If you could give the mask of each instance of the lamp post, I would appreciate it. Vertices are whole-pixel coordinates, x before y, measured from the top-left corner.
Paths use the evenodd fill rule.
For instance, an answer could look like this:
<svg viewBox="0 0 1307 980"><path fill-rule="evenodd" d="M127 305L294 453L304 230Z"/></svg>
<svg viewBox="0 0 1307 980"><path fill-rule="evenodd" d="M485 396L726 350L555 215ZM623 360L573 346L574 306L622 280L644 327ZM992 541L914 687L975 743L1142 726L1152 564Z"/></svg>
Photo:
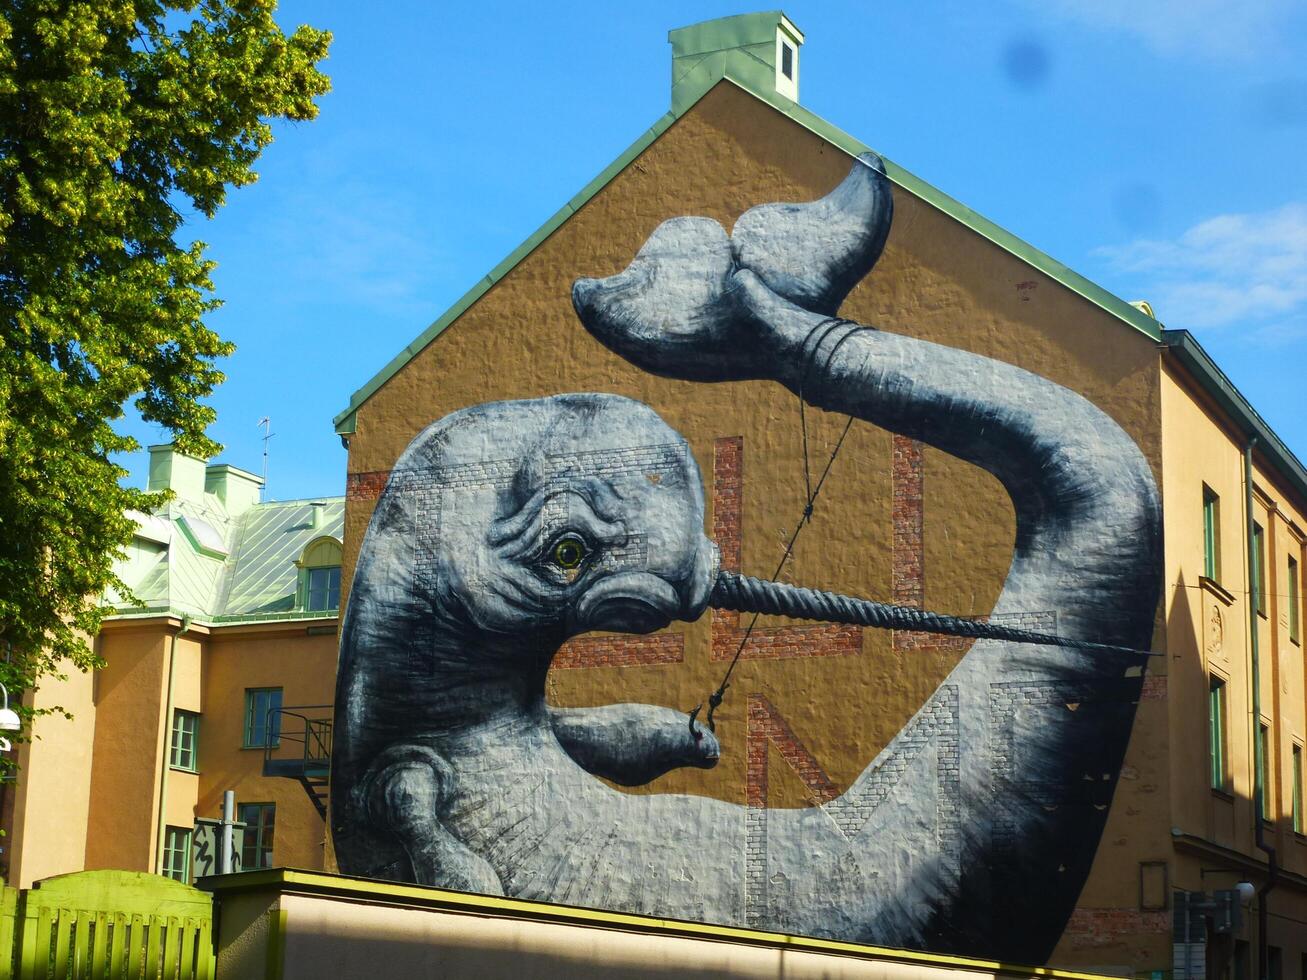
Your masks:
<svg viewBox="0 0 1307 980"><path fill-rule="evenodd" d="M9 696L6 686L0 681L0 693L3 697L3 705L0 709L0 732L17 732L21 730L21 720L17 712L9 707ZM0 736L0 752L8 752L11 748L11 743L7 737Z"/></svg>

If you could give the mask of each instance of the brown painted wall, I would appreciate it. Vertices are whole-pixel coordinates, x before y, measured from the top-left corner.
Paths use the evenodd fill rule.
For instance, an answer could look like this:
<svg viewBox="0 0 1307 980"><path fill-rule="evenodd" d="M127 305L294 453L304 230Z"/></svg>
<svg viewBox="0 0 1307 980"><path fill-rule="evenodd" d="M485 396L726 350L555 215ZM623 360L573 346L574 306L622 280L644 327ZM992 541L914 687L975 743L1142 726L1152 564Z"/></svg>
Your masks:
<svg viewBox="0 0 1307 980"><path fill-rule="evenodd" d="M196 807L196 816L219 817L223 790L234 789L237 803L276 803L273 861L274 865L314 869L323 868L324 824L301 785L292 779L262 777L263 749L242 749L245 688L282 687L284 707L330 704L334 696L336 635L307 635L303 623L277 629L266 627L234 627L216 633L209 644L204 677L203 735L200 754L201 779ZM301 747L283 739L283 753L298 753Z"/></svg>
<svg viewBox="0 0 1307 980"><path fill-rule="evenodd" d="M148 626L104 631L101 642L101 655L107 663L98 676L96 729L85 868L154 870L155 836L159 784L158 767L164 743L164 696L170 629Z"/></svg>
<svg viewBox="0 0 1307 980"><path fill-rule="evenodd" d="M756 203L821 197L848 173L849 157L732 85L722 83L364 404L350 445L345 557L347 581L384 474L420 428L456 409L481 402L575 391L610 391L646 401L690 441L709 489L709 519L728 566L769 577L802 510L804 481L798 406L788 391L763 383L704 385L669 381L643 373L601 347L580 326L569 302L573 279L619 272L662 220L679 215L707 215L726 225ZM1161 483L1158 358L1152 342L934 208L899 189L888 245L874 272L846 299L842 316L1014 363L1084 394L1116 419L1144 450ZM761 794L771 806L804 806L843 790L933 690L965 649L955 641L808 626L763 618L717 719L725 754L716 770L673 772L643 791L701 793L740 803ZM853 428L784 577L796 582L966 614L989 611L1011 557L1012 508L993 477L945 455L858 423ZM1066 964L1158 963L1170 954L1166 912L1138 916L1106 948L1096 937L1106 911L1137 906L1139 862L1166 859L1170 850L1165 676L1151 680L1098 860L1057 960ZM549 697L562 706L633 700L690 708L714 689L739 641L735 616L715 614L652 638L585 638L563 652L549 678ZM809 411L813 465L820 469L846 420Z"/></svg>

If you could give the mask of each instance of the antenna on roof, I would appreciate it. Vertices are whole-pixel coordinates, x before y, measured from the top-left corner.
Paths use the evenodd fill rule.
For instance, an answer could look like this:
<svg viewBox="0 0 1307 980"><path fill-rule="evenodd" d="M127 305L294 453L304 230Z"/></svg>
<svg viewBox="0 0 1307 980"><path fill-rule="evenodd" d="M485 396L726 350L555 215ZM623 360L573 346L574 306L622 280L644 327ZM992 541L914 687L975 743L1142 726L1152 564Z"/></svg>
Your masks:
<svg viewBox="0 0 1307 980"><path fill-rule="evenodd" d="M264 434L262 438L263 444L263 457L262 484L260 488L260 500L262 501L267 488L268 472L268 460L269 454L268 445L269 441L275 434L270 431L271 420L269 416L264 416L255 424L264 428Z"/></svg>

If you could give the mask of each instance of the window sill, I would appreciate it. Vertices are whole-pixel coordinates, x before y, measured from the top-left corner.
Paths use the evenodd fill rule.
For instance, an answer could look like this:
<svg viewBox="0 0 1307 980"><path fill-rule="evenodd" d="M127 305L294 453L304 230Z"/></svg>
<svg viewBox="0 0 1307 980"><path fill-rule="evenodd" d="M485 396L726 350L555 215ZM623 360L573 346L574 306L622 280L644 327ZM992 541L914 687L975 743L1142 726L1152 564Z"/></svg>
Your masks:
<svg viewBox="0 0 1307 980"><path fill-rule="evenodd" d="M1222 788L1215 787L1211 787L1210 790L1212 796L1225 802L1233 803L1235 799L1234 795L1230 792Z"/></svg>
<svg viewBox="0 0 1307 980"><path fill-rule="evenodd" d="M280 743L274 743L270 745L244 745L240 746L240 751L264 751L270 748L274 750L280 748Z"/></svg>
<svg viewBox="0 0 1307 980"><path fill-rule="evenodd" d="M1233 605L1235 601L1235 596L1228 591L1215 580L1204 576L1200 576L1199 583L1201 587L1210 592L1227 606Z"/></svg>
<svg viewBox="0 0 1307 980"><path fill-rule="evenodd" d="M170 771L187 773L188 774L199 775L200 771L196 768L189 768L170 764L169 769Z"/></svg>

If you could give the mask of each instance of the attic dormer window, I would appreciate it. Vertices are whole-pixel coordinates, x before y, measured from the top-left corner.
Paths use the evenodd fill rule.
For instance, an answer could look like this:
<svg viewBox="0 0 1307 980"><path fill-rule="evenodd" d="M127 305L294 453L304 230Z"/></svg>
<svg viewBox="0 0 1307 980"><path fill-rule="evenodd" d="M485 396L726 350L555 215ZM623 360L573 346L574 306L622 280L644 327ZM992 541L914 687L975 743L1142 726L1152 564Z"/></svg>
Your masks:
<svg viewBox="0 0 1307 980"><path fill-rule="evenodd" d="M325 611L339 608L340 600L340 566L308 569L307 578L307 599L306 608L310 611Z"/></svg>
<svg viewBox="0 0 1307 980"><path fill-rule="evenodd" d="M304 550L298 563L300 574L299 604L302 609L312 612L327 612L339 609L342 550L341 542L330 536L316 538Z"/></svg>
<svg viewBox="0 0 1307 980"><path fill-rule="evenodd" d="M781 71L784 76L792 81L794 78L793 67L794 69L794 50L792 46L782 41L781 46L782 51L781 64Z"/></svg>

